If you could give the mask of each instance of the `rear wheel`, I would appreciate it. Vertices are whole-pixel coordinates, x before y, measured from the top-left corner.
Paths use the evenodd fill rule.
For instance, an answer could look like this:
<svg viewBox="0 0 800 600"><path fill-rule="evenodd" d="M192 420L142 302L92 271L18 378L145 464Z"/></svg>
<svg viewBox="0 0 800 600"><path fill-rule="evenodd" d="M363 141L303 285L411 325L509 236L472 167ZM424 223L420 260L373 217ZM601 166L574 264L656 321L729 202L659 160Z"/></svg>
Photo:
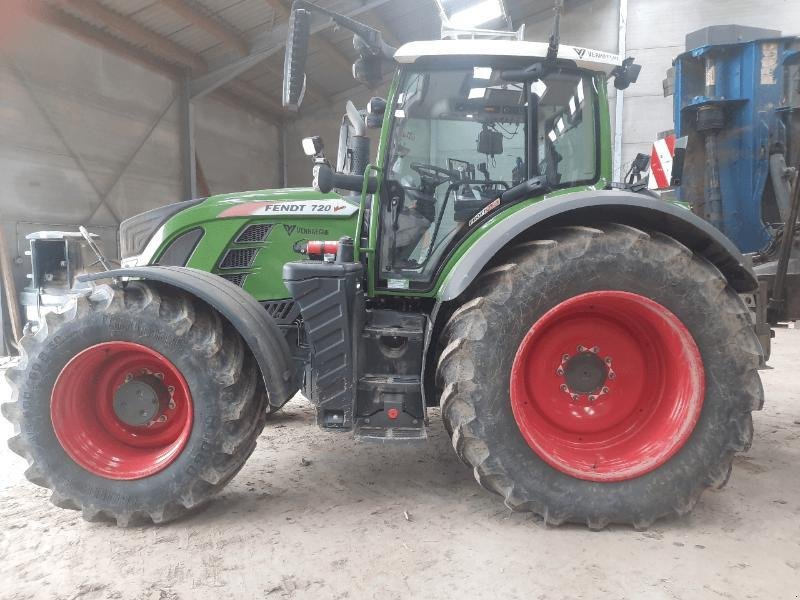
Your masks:
<svg viewBox="0 0 800 600"><path fill-rule="evenodd" d="M540 513L548 523L581 522L598 529L612 522L645 527L663 515L688 513L705 487L723 485L729 476L733 454L749 447L752 437L751 410L760 408L764 397L757 372L760 350L745 306L714 267L671 238L611 223L596 228L576 227L555 230L548 239L525 243L511 250L506 263L485 273L464 305L454 313L444 331L445 344L437 369L443 415L458 455L473 468L478 482L504 497L508 507Z"/></svg>
<svg viewBox="0 0 800 600"><path fill-rule="evenodd" d="M236 474L255 447L266 413L266 398L255 361L237 333L224 325L215 311L180 291L156 284L130 283L125 288L101 286L90 296L80 298L61 315L49 315L39 331L22 339L23 357L20 365L7 373L13 389L12 402L3 405L3 414L15 424L18 434L9 441L9 447L31 463L25 475L34 483L54 490L51 499L58 507L80 509L87 520L114 519L120 526L148 519L158 523L171 520L206 502Z"/></svg>

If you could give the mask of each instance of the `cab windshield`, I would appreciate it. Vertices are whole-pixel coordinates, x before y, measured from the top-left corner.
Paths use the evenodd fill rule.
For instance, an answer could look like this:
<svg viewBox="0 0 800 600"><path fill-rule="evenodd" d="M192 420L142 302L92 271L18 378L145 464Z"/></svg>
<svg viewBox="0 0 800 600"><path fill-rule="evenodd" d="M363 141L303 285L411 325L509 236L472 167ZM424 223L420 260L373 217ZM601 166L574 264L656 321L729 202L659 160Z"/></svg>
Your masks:
<svg viewBox="0 0 800 600"><path fill-rule="evenodd" d="M557 69L530 85L504 81L499 68L486 65L460 68L407 70L403 75L396 98L386 165L385 207L381 220L381 234L388 243L381 244L381 270L388 287L425 289L442 257L463 235L499 206L498 198L502 192L533 176L545 176L548 190L595 182L599 174L597 95L593 77L577 70ZM529 97L533 110L528 111Z"/></svg>

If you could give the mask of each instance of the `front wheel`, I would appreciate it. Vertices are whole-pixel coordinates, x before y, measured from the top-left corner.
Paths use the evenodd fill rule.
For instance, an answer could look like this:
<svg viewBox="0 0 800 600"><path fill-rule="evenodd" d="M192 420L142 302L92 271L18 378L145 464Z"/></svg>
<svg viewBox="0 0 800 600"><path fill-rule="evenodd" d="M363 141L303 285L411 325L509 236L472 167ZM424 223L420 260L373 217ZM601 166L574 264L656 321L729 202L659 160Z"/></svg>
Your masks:
<svg viewBox="0 0 800 600"><path fill-rule="evenodd" d="M472 467L479 483L503 496L509 508L540 513L548 523L580 522L599 529L610 523L629 523L641 528L666 515L688 513L705 487L723 485L729 476L734 452L748 449L752 438L751 410L760 408L764 396L758 375L760 349L745 306L716 268L670 237L610 223L595 227L572 227L555 230L547 239L528 242L511 250L505 263L486 272L473 288L472 296L454 313L444 330L445 346L439 359L438 374L443 416L458 455Z"/></svg>
<svg viewBox="0 0 800 600"><path fill-rule="evenodd" d="M61 314L49 314L37 333L23 337L21 363L6 374L12 386L12 402L3 405L3 414L14 423L17 434L8 442L11 449L28 460L27 479L52 491L51 501L59 507L81 510L87 520L110 519L122 526L145 520L167 522L208 501L237 473L253 450L266 417L266 397L256 363L239 335L206 305L177 290L156 284L130 283L125 287L100 286L89 296L80 297Z"/></svg>

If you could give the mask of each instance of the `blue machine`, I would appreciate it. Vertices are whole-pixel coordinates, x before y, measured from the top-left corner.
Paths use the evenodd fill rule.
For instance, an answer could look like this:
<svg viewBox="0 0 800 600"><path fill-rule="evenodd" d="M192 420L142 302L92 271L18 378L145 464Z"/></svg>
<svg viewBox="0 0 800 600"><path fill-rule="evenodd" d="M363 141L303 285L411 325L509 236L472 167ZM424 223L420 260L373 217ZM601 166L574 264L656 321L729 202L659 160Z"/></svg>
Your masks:
<svg viewBox="0 0 800 600"><path fill-rule="evenodd" d="M782 37L779 31L736 26L716 26L687 35L686 51L674 60L674 124L677 137L689 136L678 197L722 231L744 252L766 251L787 219L791 202L791 171L786 168L800 162L800 37Z"/></svg>

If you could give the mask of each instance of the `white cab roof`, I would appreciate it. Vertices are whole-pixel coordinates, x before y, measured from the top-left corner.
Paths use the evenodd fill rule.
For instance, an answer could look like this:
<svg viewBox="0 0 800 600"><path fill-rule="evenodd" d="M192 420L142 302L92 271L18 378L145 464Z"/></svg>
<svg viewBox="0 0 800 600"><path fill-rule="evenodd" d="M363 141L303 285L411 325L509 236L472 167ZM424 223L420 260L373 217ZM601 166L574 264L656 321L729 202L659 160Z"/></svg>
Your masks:
<svg viewBox="0 0 800 600"><path fill-rule="evenodd" d="M481 39L462 39L454 40L415 41L402 45L393 56L398 63L413 63L423 57L446 56L502 56L543 58L547 56L548 43L511 40ZM592 49L560 44L558 58L574 61L578 67L608 73L621 63L619 55Z"/></svg>

